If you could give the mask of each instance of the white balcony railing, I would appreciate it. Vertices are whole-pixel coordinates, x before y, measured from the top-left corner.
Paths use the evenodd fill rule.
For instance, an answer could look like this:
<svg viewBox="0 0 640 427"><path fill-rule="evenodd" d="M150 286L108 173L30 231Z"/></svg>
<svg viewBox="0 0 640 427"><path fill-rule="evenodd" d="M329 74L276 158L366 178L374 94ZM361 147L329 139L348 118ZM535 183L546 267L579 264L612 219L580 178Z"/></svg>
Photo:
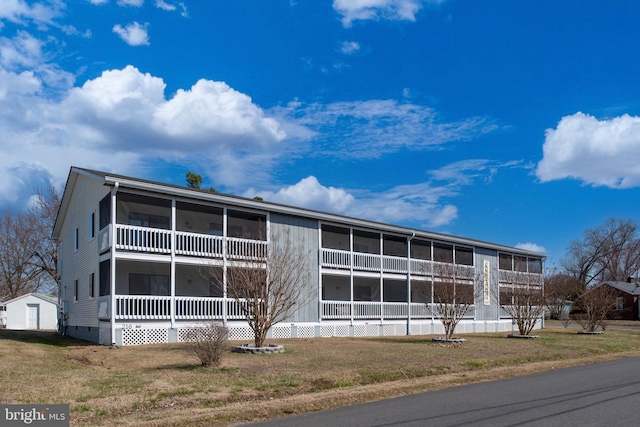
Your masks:
<svg viewBox="0 0 640 427"><path fill-rule="evenodd" d="M349 251L345 251L332 249L321 249L322 261L322 266L330 268L349 268L351 264L351 257Z"/></svg>
<svg viewBox="0 0 640 427"><path fill-rule="evenodd" d="M224 312L223 314L224 298L191 297L175 297L175 320L203 320L207 319L214 320L218 320L223 319Z"/></svg>
<svg viewBox="0 0 640 427"><path fill-rule="evenodd" d="M265 241L252 240L236 238L227 238L227 253L230 257L243 260L254 261L264 260L267 255L267 242Z"/></svg>
<svg viewBox="0 0 640 427"><path fill-rule="evenodd" d="M435 315L436 318L438 306L434 304L414 303L409 304L402 302L370 302L356 301L352 302L348 301L322 301L322 318L326 320L342 320L351 319L351 314L353 310L353 318L357 320L370 319L406 319L409 307L411 311L411 318L416 319L430 318ZM471 305L463 317L464 319L474 318L475 312L475 307Z"/></svg>
<svg viewBox="0 0 640 427"><path fill-rule="evenodd" d="M543 285L543 275L540 273L531 273L521 272L506 270L499 270L499 281L502 283L524 285Z"/></svg>
<svg viewBox="0 0 640 427"><path fill-rule="evenodd" d="M404 257L354 252L333 249L321 248L321 257L322 267L328 268L345 269L350 269L352 260L353 260L353 269L363 271L382 271L388 273L407 274L410 265L412 275L421 276L430 276L434 271L434 262L429 260L411 259ZM472 279L475 273L475 266L455 265L456 271L459 278L467 278Z"/></svg>
<svg viewBox="0 0 640 427"><path fill-rule="evenodd" d="M176 232L176 254L183 255L201 257L223 257L224 238L220 236L215 236L186 232Z"/></svg>
<svg viewBox="0 0 640 427"><path fill-rule="evenodd" d="M224 298L204 297L194 297L178 296L174 297L164 296L130 295L116 295L115 299L116 315L116 320L171 320L171 305L174 304L175 310L174 315L176 320L223 320L225 315L223 310L225 302ZM237 302L233 299L226 299L226 319L231 320L244 320L245 316ZM108 312L104 314L109 318Z"/></svg>
<svg viewBox="0 0 640 427"><path fill-rule="evenodd" d="M383 260L383 272L407 274L408 259L406 257L388 256L383 256L382 260Z"/></svg>
<svg viewBox="0 0 640 427"><path fill-rule="evenodd" d="M353 270L379 271L381 266L381 256L376 254L372 254L355 252L353 254Z"/></svg>
<svg viewBox="0 0 640 427"><path fill-rule="evenodd" d="M237 238L229 238L179 231L175 231L175 253L179 255L213 258L222 258L225 242L228 256L235 259L250 261L260 261L265 259L267 254L267 242L263 241ZM171 254L171 238L172 230L116 224L116 249L120 250L150 253ZM101 235L106 242L101 242L101 250L108 248L107 232L109 228L105 228Z"/></svg>
<svg viewBox="0 0 640 427"><path fill-rule="evenodd" d="M427 260L415 259L411 259L410 262L411 270L411 274L416 275L420 275L427 276L431 275L433 270L432 267L432 262Z"/></svg>
<svg viewBox="0 0 640 427"><path fill-rule="evenodd" d="M162 253L166 254L171 252L171 231L169 230L155 228L134 226L118 224L116 228L116 249L131 251L149 252L156 253Z"/></svg>
<svg viewBox="0 0 640 427"><path fill-rule="evenodd" d="M116 320L170 320L172 303L174 307L174 319L179 320L224 320L245 320L245 315L237 301L233 299L207 297L126 295L115 295L115 308ZM411 318L431 318L432 312L437 314L437 306L431 304L395 302L347 301L321 301L322 319L331 320L347 320L352 318L357 320L370 319L407 319L410 306ZM474 318L474 307L470 306L464 318ZM508 317L503 309L500 317ZM105 312L105 319L110 318L109 314ZM224 310L226 301L226 317Z"/></svg>
<svg viewBox="0 0 640 427"><path fill-rule="evenodd" d="M171 297L165 296L155 296L123 295L116 295L115 300L115 313L116 319L125 320L166 320L170 319L171 311Z"/></svg>

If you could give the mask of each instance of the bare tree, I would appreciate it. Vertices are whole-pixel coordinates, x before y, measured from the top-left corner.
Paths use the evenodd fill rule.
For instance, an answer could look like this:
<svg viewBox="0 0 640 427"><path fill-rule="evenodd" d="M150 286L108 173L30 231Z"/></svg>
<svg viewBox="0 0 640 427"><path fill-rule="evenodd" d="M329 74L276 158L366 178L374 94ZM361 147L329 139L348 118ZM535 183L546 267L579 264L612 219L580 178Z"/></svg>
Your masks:
<svg viewBox="0 0 640 427"><path fill-rule="evenodd" d="M606 321L609 315L614 310L617 293L615 289L607 285L601 285L587 291L577 299L577 305L580 311L575 318L585 331L591 333L596 332L598 328L606 329Z"/></svg>
<svg viewBox="0 0 640 427"><path fill-rule="evenodd" d="M269 330L272 326L288 317L293 311L296 305L302 302L305 296L304 291L305 285L310 281L310 271L308 267L308 254L292 243L288 232L280 235L274 234L268 242L264 262L256 262L250 263L232 258L228 262L226 278L226 290L228 297L233 298L242 312L254 335L254 344L257 348L263 346ZM222 283L219 269L211 269L212 277L218 275L217 279Z"/></svg>
<svg viewBox="0 0 640 427"><path fill-rule="evenodd" d="M433 302L430 306L433 314L443 325L445 333L445 340L451 340L456 327L463 318L474 303L475 294L473 277L469 278L468 275L462 273L461 268L452 263L434 263L433 269L434 273L433 296Z"/></svg>
<svg viewBox="0 0 640 427"><path fill-rule="evenodd" d="M545 304L549 310L551 319L566 320L561 318L564 312L567 300L574 300L580 293L581 286L579 281L570 275L555 272L545 277L544 282L544 288Z"/></svg>
<svg viewBox="0 0 640 427"><path fill-rule="evenodd" d="M13 215L8 211L0 220L0 299L12 299L24 294L37 291L43 283L42 269L34 264L34 250L39 247L39 236L33 231L37 228L31 215L21 214Z"/></svg>
<svg viewBox="0 0 640 427"><path fill-rule="evenodd" d="M58 242L52 239L51 235L61 203L61 194L57 191L55 187L50 187L46 194L43 194L41 190L36 190L35 194L32 198L34 203L28 211L28 215L32 218L34 228L32 232L36 234L36 245L33 249L34 258L32 260L32 264L43 272L57 285L60 280L58 273Z"/></svg>
<svg viewBox="0 0 640 427"><path fill-rule="evenodd" d="M519 334L523 336L528 336L534 328L543 315L544 309L544 290L542 281L539 276L530 274L525 272L514 271L509 274L509 284L500 286L500 306L512 319L518 328Z"/></svg>
<svg viewBox="0 0 640 427"><path fill-rule="evenodd" d="M640 269L640 241L638 223L635 221L610 218L598 227L585 230L582 240L573 241L569 246L567 256L560 263L568 274L580 281L583 285L583 291L599 282L608 280L617 281L623 281L630 277L636 276Z"/></svg>

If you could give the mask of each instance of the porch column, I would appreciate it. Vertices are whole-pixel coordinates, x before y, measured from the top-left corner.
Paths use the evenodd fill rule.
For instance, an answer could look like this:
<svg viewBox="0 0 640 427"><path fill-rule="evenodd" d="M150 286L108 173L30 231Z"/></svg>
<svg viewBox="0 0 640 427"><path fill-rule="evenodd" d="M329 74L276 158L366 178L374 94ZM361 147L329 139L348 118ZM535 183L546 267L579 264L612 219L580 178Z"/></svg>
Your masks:
<svg viewBox="0 0 640 427"><path fill-rule="evenodd" d="M407 335L411 335L411 310L412 306L411 281L411 267L412 269L411 260L411 241L415 234L416 233L412 233L412 235L407 237L407 301L408 306L407 317Z"/></svg>
<svg viewBox="0 0 640 427"><path fill-rule="evenodd" d="M172 197L171 216L171 224L170 243L171 247L170 256L171 259L170 264L170 315L171 329L175 329L175 310L176 306L175 295L176 270L175 265L175 253L176 231L176 198Z"/></svg>
<svg viewBox="0 0 640 427"><path fill-rule="evenodd" d="M117 233L116 201L116 195L120 184L117 181L111 191L111 219L110 223L111 227L110 267L110 322L111 344L116 344L115 324L116 312L116 255Z"/></svg>
<svg viewBox="0 0 640 427"><path fill-rule="evenodd" d="M354 261L353 246L353 228L350 228L350 238L349 247L350 255L349 253L350 259L349 265L350 271L350 320L352 326L354 322L354 294L353 265Z"/></svg>
<svg viewBox="0 0 640 427"><path fill-rule="evenodd" d="M322 285L323 287L322 278L322 264L323 256L322 249L323 251L322 232L321 225L320 221L317 222L318 228L318 238L319 246L317 262L318 262L318 322L321 322L323 317L323 308Z"/></svg>
<svg viewBox="0 0 640 427"><path fill-rule="evenodd" d="M223 209L223 243L222 247L223 273L223 281L222 285L223 289L223 300L222 313L223 325L227 327L227 322L228 312L227 307L228 303L227 286L227 223L227 217L228 213L226 205Z"/></svg>

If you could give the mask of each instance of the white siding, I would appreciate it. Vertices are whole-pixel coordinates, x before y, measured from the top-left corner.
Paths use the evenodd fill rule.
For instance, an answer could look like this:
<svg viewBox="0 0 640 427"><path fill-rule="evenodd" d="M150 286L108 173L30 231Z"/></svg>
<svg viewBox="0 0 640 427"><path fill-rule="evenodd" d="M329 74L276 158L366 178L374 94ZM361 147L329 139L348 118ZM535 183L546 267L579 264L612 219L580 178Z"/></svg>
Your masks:
<svg viewBox="0 0 640 427"><path fill-rule="evenodd" d="M65 326L81 326L98 327L96 296L98 296L99 261L98 238L90 239L89 224L90 213L95 212L96 224L99 213L99 202L111 190L96 181L80 174L74 187L69 208L61 229L60 238L63 244L61 257L64 261L61 271L61 296L67 315ZM96 286L94 299L90 297L89 286L91 273L95 273L94 286ZM78 227L78 250L74 251L74 232ZM74 280L78 280L78 291L77 302L74 298ZM93 236L98 236L96 231Z"/></svg>

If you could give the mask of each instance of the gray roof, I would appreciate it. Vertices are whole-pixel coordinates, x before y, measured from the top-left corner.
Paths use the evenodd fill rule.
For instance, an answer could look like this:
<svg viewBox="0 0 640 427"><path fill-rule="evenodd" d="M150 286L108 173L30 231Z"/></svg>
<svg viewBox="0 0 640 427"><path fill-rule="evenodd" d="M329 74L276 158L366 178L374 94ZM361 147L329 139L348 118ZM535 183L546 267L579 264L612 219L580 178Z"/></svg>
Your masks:
<svg viewBox="0 0 640 427"><path fill-rule="evenodd" d="M602 282L599 286L603 285L607 285L619 290L627 293L633 295L640 295L640 283L632 281L605 281L607 282Z"/></svg>
<svg viewBox="0 0 640 427"><path fill-rule="evenodd" d="M121 189L128 188L216 203L228 204L251 209L283 214L300 216L328 222L378 230L385 232L411 236L450 243L479 247L540 258L546 258L545 254L484 241L454 236L446 234L414 229L373 221L296 207L204 190L136 178L72 166L69 175L52 235L54 239L58 238L62 224L62 220L66 214L70 200L78 175L83 175L99 181L108 186L117 186Z"/></svg>

